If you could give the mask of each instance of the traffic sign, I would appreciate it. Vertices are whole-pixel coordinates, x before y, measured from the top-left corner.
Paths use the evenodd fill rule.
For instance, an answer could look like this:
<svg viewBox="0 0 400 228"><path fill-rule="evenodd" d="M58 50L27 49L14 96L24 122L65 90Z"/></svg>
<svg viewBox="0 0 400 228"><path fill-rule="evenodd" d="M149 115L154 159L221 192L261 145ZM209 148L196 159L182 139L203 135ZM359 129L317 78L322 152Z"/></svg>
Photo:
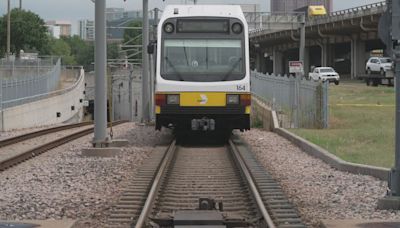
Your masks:
<svg viewBox="0 0 400 228"><path fill-rule="evenodd" d="M304 73L304 66L302 61L289 61L289 73Z"/></svg>

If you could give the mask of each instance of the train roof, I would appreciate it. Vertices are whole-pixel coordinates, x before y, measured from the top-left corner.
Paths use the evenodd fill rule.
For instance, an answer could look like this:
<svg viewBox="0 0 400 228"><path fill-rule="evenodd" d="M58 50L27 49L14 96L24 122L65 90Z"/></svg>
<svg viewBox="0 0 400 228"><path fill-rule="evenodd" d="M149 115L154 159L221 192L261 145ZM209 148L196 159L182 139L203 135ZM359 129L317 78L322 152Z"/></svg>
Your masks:
<svg viewBox="0 0 400 228"><path fill-rule="evenodd" d="M162 19L163 21L165 18L178 17L191 17L195 16L214 17L235 17L240 19L245 20L245 18L241 8L239 5L167 5L163 12ZM178 13L175 13L177 9Z"/></svg>

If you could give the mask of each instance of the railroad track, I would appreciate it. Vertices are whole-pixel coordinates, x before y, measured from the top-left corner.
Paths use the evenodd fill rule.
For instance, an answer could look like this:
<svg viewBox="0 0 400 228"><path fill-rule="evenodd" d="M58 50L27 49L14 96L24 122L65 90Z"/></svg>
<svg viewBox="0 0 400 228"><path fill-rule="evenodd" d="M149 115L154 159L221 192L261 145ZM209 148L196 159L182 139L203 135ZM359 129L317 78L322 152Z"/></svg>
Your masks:
<svg viewBox="0 0 400 228"><path fill-rule="evenodd" d="M134 227L138 228L145 227L172 227L178 224L182 225L199 224L221 225L217 227L282 227L301 228L305 227L298 215L296 210L286 198L281 188L259 163L238 136L233 136L225 146L202 147L188 147L176 145L176 140L167 147L157 149L149 160L139 171L135 179L125 190L118 203L113 209L108 220L109 227Z"/></svg>
<svg viewBox="0 0 400 228"><path fill-rule="evenodd" d="M11 167L30 159L43 153L49 150L60 146L74 140L84 136L93 132L95 127L89 127L91 128L86 128L56 139L54 140L24 151L14 152L9 156L1 156L0 152L0 171L3 171ZM94 124L90 122L85 122L83 123L68 125L46 129L18 136L0 141L0 148L5 147L12 146L22 142L53 133L59 132L67 130L72 129L88 126ZM125 123L127 121L117 121L113 123L113 127L114 126Z"/></svg>

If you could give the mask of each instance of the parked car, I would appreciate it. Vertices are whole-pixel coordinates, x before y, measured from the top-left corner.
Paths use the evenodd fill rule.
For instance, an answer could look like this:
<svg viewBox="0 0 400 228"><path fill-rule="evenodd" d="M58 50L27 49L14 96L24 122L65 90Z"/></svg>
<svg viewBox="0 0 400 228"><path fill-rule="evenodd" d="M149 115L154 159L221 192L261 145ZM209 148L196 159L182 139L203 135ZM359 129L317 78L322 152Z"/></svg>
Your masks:
<svg viewBox="0 0 400 228"><path fill-rule="evenodd" d="M318 81L316 80L320 80L324 82L327 81L330 83L330 82L334 82L337 86L339 84L340 78L339 74L331 67L317 67L310 73L309 74L309 78Z"/></svg>
<svg viewBox="0 0 400 228"><path fill-rule="evenodd" d="M367 61L366 66L366 73L369 75L373 73L380 73L381 75L385 75L387 71L389 71L392 69L393 63L391 59L386 57L372 57Z"/></svg>

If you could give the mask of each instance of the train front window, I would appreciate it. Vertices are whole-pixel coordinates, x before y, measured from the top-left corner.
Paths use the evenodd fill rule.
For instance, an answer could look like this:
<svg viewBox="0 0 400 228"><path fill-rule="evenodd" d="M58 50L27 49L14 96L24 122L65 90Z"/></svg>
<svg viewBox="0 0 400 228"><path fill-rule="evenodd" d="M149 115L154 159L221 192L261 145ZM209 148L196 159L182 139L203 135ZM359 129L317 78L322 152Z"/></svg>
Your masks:
<svg viewBox="0 0 400 228"><path fill-rule="evenodd" d="M242 40L205 39L204 39L165 39L162 57L162 77L168 80L191 81L203 81L207 82L212 81L226 81L239 80L244 78L244 53L242 45Z"/></svg>

